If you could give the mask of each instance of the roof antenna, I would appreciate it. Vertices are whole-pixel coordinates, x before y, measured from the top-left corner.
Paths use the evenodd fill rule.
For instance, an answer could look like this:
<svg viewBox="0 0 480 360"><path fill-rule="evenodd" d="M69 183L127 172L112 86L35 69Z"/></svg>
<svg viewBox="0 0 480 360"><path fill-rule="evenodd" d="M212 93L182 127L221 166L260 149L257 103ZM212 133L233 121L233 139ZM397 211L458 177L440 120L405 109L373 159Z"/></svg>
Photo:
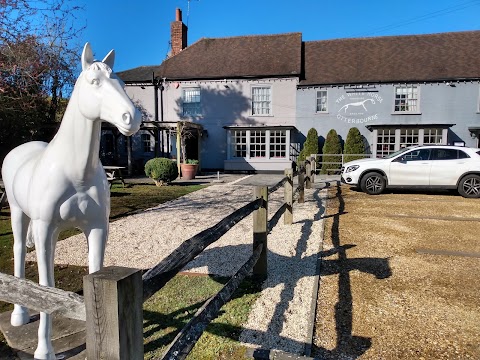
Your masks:
<svg viewBox="0 0 480 360"><path fill-rule="evenodd" d="M190 6L190 2L193 0L187 0L187 20L186 24L187 28L189 24L189 20ZM197 1L201 1L199 0L194 0Z"/></svg>

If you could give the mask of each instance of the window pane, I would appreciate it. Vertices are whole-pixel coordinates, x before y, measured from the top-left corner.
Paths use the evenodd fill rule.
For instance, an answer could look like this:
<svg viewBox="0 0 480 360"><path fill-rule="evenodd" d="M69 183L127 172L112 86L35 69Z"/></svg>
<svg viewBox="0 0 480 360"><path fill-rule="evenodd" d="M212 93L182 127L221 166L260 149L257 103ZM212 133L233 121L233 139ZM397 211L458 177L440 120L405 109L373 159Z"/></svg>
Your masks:
<svg viewBox="0 0 480 360"><path fill-rule="evenodd" d="M251 130L250 135L250 158L266 157L266 140L265 131L263 130Z"/></svg>
<svg viewBox="0 0 480 360"><path fill-rule="evenodd" d="M284 130L271 130L270 133L270 155L269 153L270 158L286 158L286 131Z"/></svg>
<svg viewBox="0 0 480 360"><path fill-rule="evenodd" d="M143 152L153 152L154 150L153 146L153 142L150 134L142 134L141 137Z"/></svg>
<svg viewBox="0 0 480 360"><path fill-rule="evenodd" d="M232 133L231 143L233 148L232 151L233 157L244 158L247 156L247 142L246 131L244 130L233 130Z"/></svg>
<svg viewBox="0 0 480 360"><path fill-rule="evenodd" d="M442 136L443 130L440 128L427 128L425 129L424 130L424 144L442 144Z"/></svg>
<svg viewBox="0 0 480 360"><path fill-rule="evenodd" d="M271 115L271 87L252 87L252 115Z"/></svg>
<svg viewBox="0 0 480 360"><path fill-rule="evenodd" d="M407 86L395 87L395 105L394 112L419 112L418 99L418 86L408 85Z"/></svg>
<svg viewBox="0 0 480 360"><path fill-rule="evenodd" d="M320 90L322 91L317 91L317 102L316 111L319 112L326 112L327 110L327 91L325 90Z"/></svg>
<svg viewBox="0 0 480 360"><path fill-rule="evenodd" d="M377 134L377 142L376 157L384 157L395 151L395 129L386 128L384 129L378 129Z"/></svg>
<svg viewBox="0 0 480 360"><path fill-rule="evenodd" d="M200 102L201 98L200 97L200 88L189 88L183 90L183 115L188 116L196 115L200 115L201 111Z"/></svg>

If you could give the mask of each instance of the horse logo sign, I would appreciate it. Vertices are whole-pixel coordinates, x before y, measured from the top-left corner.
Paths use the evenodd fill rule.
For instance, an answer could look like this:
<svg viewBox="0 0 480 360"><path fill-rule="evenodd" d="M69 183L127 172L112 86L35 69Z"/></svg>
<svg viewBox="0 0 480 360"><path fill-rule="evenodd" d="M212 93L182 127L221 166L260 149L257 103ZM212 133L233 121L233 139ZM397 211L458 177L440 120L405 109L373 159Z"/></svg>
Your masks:
<svg viewBox="0 0 480 360"><path fill-rule="evenodd" d="M337 112L336 118L350 124L360 124L369 122L378 119L378 113L374 112L376 103L382 103L383 99L378 93L348 93L341 96L335 100L335 104L341 105Z"/></svg>

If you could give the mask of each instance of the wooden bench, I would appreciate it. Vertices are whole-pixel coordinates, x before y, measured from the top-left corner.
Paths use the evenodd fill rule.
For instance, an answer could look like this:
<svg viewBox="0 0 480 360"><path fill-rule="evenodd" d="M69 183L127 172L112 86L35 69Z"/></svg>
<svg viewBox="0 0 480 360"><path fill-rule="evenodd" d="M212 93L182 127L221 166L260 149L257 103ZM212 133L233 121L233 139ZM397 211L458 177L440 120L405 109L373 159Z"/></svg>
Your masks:
<svg viewBox="0 0 480 360"><path fill-rule="evenodd" d="M104 169L107 177L107 179L110 185L111 188L113 181L118 180L122 182L124 188L125 186L125 182L122 173L122 169L125 169L125 167L115 166L103 166Z"/></svg>

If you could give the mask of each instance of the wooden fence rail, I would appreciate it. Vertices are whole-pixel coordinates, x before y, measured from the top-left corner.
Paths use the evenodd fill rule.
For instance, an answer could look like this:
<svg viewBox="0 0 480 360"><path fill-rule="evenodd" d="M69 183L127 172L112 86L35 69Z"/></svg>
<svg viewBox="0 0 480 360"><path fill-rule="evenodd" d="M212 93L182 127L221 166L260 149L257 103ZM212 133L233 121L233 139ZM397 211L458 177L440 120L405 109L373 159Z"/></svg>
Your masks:
<svg viewBox="0 0 480 360"><path fill-rule="evenodd" d="M285 224L291 224L293 220L293 205L297 194L299 203L304 202L304 188L310 188L313 181L311 164L314 160L310 158L294 173L290 168L285 171L285 177L271 188L261 187L254 187L254 200L233 212L216 224L185 241L161 262L149 270L141 277L141 270L116 267L106 267L99 271L84 277L84 297L60 289L45 287L27 280L22 280L12 276L0 273L0 300L18 304L39 311L87 321L87 357L94 359L143 359L142 304L160 289L194 258L208 246L220 238L237 223L253 212L253 254L219 292L205 303L190 322L180 332L164 354L164 359L184 359L190 351L210 321L216 317L220 309L231 297L243 279L251 272L261 278L267 277L267 235L283 213ZM269 223L268 218L268 195L277 190L285 184L284 202ZM293 178L298 175L299 186L293 190Z"/></svg>
<svg viewBox="0 0 480 360"><path fill-rule="evenodd" d="M75 293L51 287L42 286L35 282L0 273L0 301L18 304L33 310L40 311L50 314L60 315L66 317L86 321L85 309L85 305L83 297Z"/></svg>
<svg viewBox="0 0 480 360"><path fill-rule="evenodd" d="M332 165L338 165L343 166L345 162L345 157L367 158L374 157L374 154L312 154L313 161L312 164L314 172L319 171L322 167L323 164ZM326 156L338 159L338 161L323 161L323 158ZM330 171L339 172L341 169L327 169Z"/></svg>

